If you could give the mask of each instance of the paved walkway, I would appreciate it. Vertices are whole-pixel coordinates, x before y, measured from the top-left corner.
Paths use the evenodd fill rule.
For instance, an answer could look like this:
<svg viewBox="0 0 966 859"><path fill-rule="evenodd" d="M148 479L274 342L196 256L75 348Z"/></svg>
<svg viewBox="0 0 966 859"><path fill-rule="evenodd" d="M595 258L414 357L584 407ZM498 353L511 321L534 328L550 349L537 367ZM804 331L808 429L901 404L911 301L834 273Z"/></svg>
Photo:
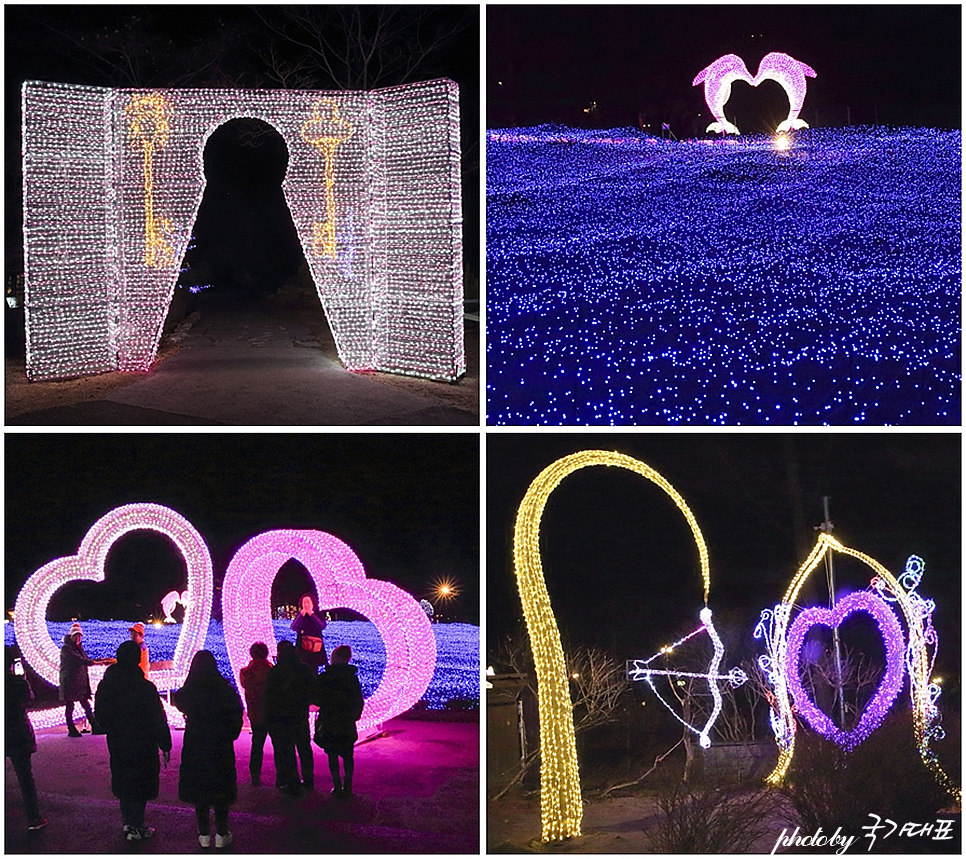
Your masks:
<svg viewBox="0 0 966 859"><path fill-rule="evenodd" d="M425 382L425 394L416 393L361 374L347 372L338 362L326 357L315 335L287 305L268 302L225 302L204 305L199 320L183 339L180 350L131 383L118 388L99 401L35 411L7 422L12 425L192 425L351 426L392 425L421 426L479 425L479 415L432 398L433 386L446 383Z"/></svg>
<svg viewBox="0 0 966 859"><path fill-rule="evenodd" d="M6 853L58 853L63 854L225 852L250 853L480 853L479 726L477 722L448 722L398 719L387 722L385 734L357 746L354 797L344 802L331 796L325 754L315 747L316 792L293 798L275 789L270 739L267 743L261 787L249 784L248 766L251 735L244 731L235 744L239 781L237 802L231 809L230 826L235 842L223 852L198 847L193 808L177 799L178 768L184 732L172 731L173 747L169 768L162 768L159 799L148 804L146 823L158 830L151 841L130 844L122 839L118 801L111 795L109 763L105 736L84 735L81 739L69 739L63 727L40 731L33 766L42 812L50 821L46 829L28 834L17 780L10 762L6 761L4 846Z"/></svg>

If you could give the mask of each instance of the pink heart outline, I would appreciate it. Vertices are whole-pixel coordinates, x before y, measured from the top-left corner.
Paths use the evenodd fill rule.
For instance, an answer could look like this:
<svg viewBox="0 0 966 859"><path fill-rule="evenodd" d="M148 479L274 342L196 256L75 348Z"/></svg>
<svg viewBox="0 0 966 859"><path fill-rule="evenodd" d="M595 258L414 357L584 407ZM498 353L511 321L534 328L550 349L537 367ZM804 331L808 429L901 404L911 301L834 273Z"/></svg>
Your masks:
<svg viewBox="0 0 966 859"><path fill-rule="evenodd" d="M808 126L798 118L805 98L807 87L806 77L818 77L811 67L785 53L771 51L762 58L757 73L752 77L742 58L733 53L722 56L698 73L692 82L692 87L704 82L705 101L716 121L717 131L738 133L738 129L726 121L724 108L730 98L733 81L741 80L755 87L766 80L776 81L784 89L789 100L789 115L778 127L779 131Z"/></svg>
<svg viewBox="0 0 966 859"><path fill-rule="evenodd" d="M408 593L388 582L367 578L361 561L347 544L331 534L315 530L277 530L262 533L245 543L230 561L222 587L222 617L229 658L237 683L241 668L247 664L251 644L257 641L267 643L271 654L278 648L271 620L271 586L280 567L291 558L299 561L309 572L317 588L320 609L344 607L362 614L375 625L383 640L386 652L386 666L379 686L366 703L357 727L363 731L410 709L427 689L435 670L436 644L430 621L417 601Z"/></svg>
<svg viewBox="0 0 966 859"><path fill-rule="evenodd" d="M171 669L153 670L150 677L160 691L179 687L188 670L193 654L203 648L211 612L213 588L212 564L209 551L202 537L187 519L169 508L151 503L135 503L116 508L97 520L86 533L76 555L54 559L34 572L21 589L15 605L14 623L16 639L25 658L38 674L54 686L59 684L60 646L51 639L46 626L46 611L50 599L59 588L73 581L84 580L103 582L105 578L105 563L109 550L118 539L131 531L150 530L169 537L186 561L189 600ZM90 668L91 686L94 692L105 669L99 666Z"/></svg>
<svg viewBox="0 0 966 859"><path fill-rule="evenodd" d="M903 632L896 615L884 600L868 592L854 592L839 600L831 610L819 607L808 608L799 613L788 632L786 655L786 675L789 689L794 699L796 711L813 729L836 742L847 751L851 751L864 741L882 722L900 691L903 683L905 642ZM799 665L800 653L811 626L822 625L832 628L838 627L848 616L857 611L865 611L876 621L885 645L886 669L875 694L867 704L857 725L850 731L841 730L826 713L818 708L801 683Z"/></svg>

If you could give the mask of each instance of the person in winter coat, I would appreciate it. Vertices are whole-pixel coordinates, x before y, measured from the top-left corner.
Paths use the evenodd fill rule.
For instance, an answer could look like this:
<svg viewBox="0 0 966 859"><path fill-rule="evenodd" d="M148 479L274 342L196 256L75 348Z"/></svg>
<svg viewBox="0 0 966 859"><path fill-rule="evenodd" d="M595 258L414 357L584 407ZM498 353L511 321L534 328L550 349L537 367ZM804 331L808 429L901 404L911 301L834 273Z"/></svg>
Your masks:
<svg viewBox="0 0 966 859"><path fill-rule="evenodd" d="M104 664L110 660L94 660L87 655L82 645L82 631L79 623L74 622L64 640L60 654L59 685L59 697L65 704L65 711L68 735L72 737L80 737L81 733L76 728L73 721L74 702L80 702L95 734L104 733L92 712L90 703L91 693L88 671L88 666Z"/></svg>
<svg viewBox="0 0 966 859"><path fill-rule="evenodd" d="M136 643L129 640L118 646L116 663L108 668L98 687L95 699L95 710L98 721L106 732L110 760L112 793L119 799L124 835L128 841L146 840L154 835L155 830L144 823L146 802L158 797L160 780L159 748L166 766L170 759L171 738L165 714L156 687L145 678L139 666L140 649Z"/></svg>
<svg viewBox="0 0 966 859"><path fill-rule="evenodd" d="M219 673L214 656L210 651L202 650L195 654L183 686L173 697L173 704L185 714L186 723L180 769L178 798L195 806L200 845L207 848L211 843L209 811L214 808L216 831L215 846L221 848L231 843L233 839L228 827L229 807L237 800L237 779L234 744L241 731L243 710L239 696L230 683Z"/></svg>
<svg viewBox="0 0 966 859"><path fill-rule="evenodd" d="M282 641L278 644L277 663L268 674L265 690L265 718L273 744L276 773L276 786L288 793L297 794L303 789L314 790L314 762L308 725L308 708L315 694L316 675L313 669L301 662L291 642ZM302 781L300 785L296 761L296 749L302 766Z"/></svg>
<svg viewBox="0 0 966 859"><path fill-rule="evenodd" d="M33 727L26 714L26 704L35 697L26 678L14 673L15 653L12 647L5 647L5 755L10 758L19 782L30 831L39 830L48 824L40 813L36 787L32 772L31 756L38 750Z"/></svg>
<svg viewBox="0 0 966 859"><path fill-rule="evenodd" d="M265 718L264 696L267 677L272 665L268 658L268 646L261 641L251 644L250 652L251 662L240 670L240 682L244 690L247 711L252 731L252 742L250 760L250 770L252 785L261 785L260 775L263 761L264 743L269 731Z"/></svg>
<svg viewBox="0 0 966 859"><path fill-rule="evenodd" d="M317 674L319 666L327 664L327 657L322 636L322 632L326 626L326 621L323 615L315 609L312 594L305 593L300 600L300 611L291 624L291 628L297 632L296 648L300 659Z"/></svg>
<svg viewBox="0 0 966 859"><path fill-rule="evenodd" d="M333 793L339 798L350 798L352 794L352 782L354 770L354 744L358 737L356 723L362 714L364 701L356 666L348 664L352 654L350 646L342 645L333 651L330 664L319 678L319 713L316 726L316 742L325 750L333 783ZM340 779L339 757L343 762L344 778Z"/></svg>

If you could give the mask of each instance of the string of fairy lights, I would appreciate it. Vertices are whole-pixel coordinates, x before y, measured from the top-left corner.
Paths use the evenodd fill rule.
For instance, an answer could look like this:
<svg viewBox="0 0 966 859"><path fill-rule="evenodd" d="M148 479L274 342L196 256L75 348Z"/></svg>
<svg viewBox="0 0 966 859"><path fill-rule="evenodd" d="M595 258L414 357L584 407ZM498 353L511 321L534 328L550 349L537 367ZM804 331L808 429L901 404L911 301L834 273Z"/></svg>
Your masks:
<svg viewBox="0 0 966 859"><path fill-rule="evenodd" d="M697 522L684 500L665 478L645 463L618 452L591 450L575 453L557 460L542 471L530 485L519 507L514 528L514 561L517 581L533 655L538 688L541 760L540 762L542 841L557 841L581 835L582 804L572 707L567 670L559 631L547 591L540 553L540 522L549 496L565 477L579 469L596 465L619 467L634 471L656 484L668 494L688 521L697 545L705 604L710 590L710 575L707 548ZM711 622L709 611L701 618L705 627Z"/></svg>
<svg viewBox="0 0 966 859"><path fill-rule="evenodd" d="M811 129L796 133L791 148L779 153L768 138L673 142L647 137L629 128L602 132L547 126L487 131L487 422L491 425L958 425L960 420L961 353L960 140L957 132L906 128Z"/></svg>
<svg viewBox="0 0 966 859"><path fill-rule="evenodd" d="M262 533L245 543L232 558L222 585L222 615L226 648L237 686L240 669L248 662L251 643L263 640L274 654L277 642L271 620L271 587L280 567L292 557L305 566L317 587L319 609L347 608L364 616L375 626L385 648L384 668L376 690L367 698L358 724L365 731L413 707L428 688L436 670L436 640L430 620L416 599L392 583L368 578L360 560L348 545L329 533L311 530L281 530ZM14 609L14 632L26 662L47 682L59 686L60 648L51 638L46 621L46 608L55 591L76 580L104 581L106 556L118 539L134 530L152 530L169 538L185 559L188 580L184 617L171 668L152 668L151 681L163 692L181 687L195 653L204 647L211 615L213 584L211 557L203 538L183 516L158 504L143 503L119 506L94 523L85 536L76 555L55 559L33 573L20 591ZM64 707L35 713L30 717L37 728L64 724ZM89 668L92 691L96 690L106 668L96 665ZM167 707L171 724L183 725L183 718Z"/></svg>
<svg viewBox="0 0 966 859"><path fill-rule="evenodd" d="M787 54L779 52L770 52L762 58L757 72L753 77L749 72L743 59L734 54L727 54L717 59L695 76L692 86L704 83L705 102L716 121L707 127L708 132L739 134L739 129L725 118L725 106L730 98L732 85L736 81L742 81L756 87L765 80L775 80L785 91L789 101L789 115L775 129L780 132L807 128L809 124L798 118L804 101L807 89L806 77L816 77L815 70Z"/></svg>
<svg viewBox="0 0 966 859"><path fill-rule="evenodd" d="M22 93L27 371L30 379L55 379L119 370L146 371L155 358L166 314L205 188L203 153L209 135L232 118L257 118L274 127L286 142L289 158L283 190L340 357L347 370L378 369L452 381L464 373L460 160L458 87L449 80L437 80L366 92L235 90L118 90L26 81Z"/></svg>
<svg viewBox="0 0 966 859"><path fill-rule="evenodd" d="M419 700L431 682L436 664L436 643L431 623L416 599L392 583L367 578L361 561L349 546L332 534L311 530L278 530L263 533L246 542L230 561L223 584L222 610L227 650L235 678L249 661L249 648L254 641L264 641L274 654L277 639L271 622L271 588L276 575L286 560L297 559L308 571L317 589L319 610L347 608L364 615L377 629L385 645L385 668L377 690L366 699L358 728L365 731L411 708Z"/></svg>

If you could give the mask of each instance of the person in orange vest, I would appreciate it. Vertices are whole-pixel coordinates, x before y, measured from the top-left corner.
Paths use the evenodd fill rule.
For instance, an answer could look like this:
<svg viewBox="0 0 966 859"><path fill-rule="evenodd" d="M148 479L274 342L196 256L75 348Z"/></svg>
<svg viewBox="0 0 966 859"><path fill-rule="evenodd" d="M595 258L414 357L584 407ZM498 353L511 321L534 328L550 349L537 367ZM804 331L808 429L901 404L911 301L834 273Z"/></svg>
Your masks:
<svg viewBox="0 0 966 859"><path fill-rule="evenodd" d="M143 622L136 622L129 630L131 640L135 642L140 648L140 660L139 665L146 679L149 679L150 666L149 659L149 650L147 646L144 642L145 628Z"/></svg>

